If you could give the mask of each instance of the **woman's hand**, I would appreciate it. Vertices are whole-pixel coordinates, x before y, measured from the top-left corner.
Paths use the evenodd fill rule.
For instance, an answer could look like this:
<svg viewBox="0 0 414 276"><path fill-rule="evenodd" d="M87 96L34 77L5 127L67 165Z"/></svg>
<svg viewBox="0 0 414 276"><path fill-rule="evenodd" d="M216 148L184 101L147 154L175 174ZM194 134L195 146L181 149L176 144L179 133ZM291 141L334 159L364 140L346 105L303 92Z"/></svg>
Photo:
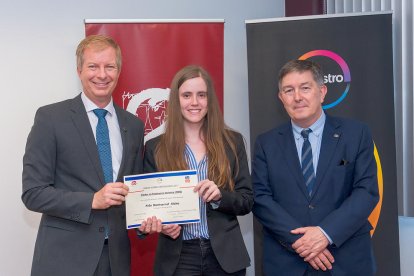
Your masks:
<svg viewBox="0 0 414 276"><path fill-rule="evenodd" d="M167 224L162 226L161 234L162 233L165 235L169 236L174 239L175 239L180 235L181 227L180 225L176 224Z"/></svg>
<svg viewBox="0 0 414 276"><path fill-rule="evenodd" d="M141 233L145 234L160 233L162 229L162 227L161 220L156 218L155 216L151 217L150 217L143 221L141 225L138 229Z"/></svg>
<svg viewBox="0 0 414 276"><path fill-rule="evenodd" d="M221 198L221 193L218 187L214 182L207 179L200 181L195 187L193 192L197 192L204 202L219 201Z"/></svg>

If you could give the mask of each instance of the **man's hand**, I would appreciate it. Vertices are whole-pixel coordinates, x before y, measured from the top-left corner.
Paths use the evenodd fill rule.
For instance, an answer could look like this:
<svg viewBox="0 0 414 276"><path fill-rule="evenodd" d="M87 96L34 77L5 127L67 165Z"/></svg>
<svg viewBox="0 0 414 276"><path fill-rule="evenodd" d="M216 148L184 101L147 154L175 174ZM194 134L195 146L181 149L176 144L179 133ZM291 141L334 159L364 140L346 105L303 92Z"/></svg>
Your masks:
<svg viewBox="0 0 414 276"><path fill-rule="evenodd" d="M92 209L106 209L114 205L121 205L125 201L125 197L128 193L129 187L123 183L119 182L112 183L108 183L100 190L94 194L93 199L92 205Z"/></svg>
<svg viewBox="0 0 414 276"><path fill-rule="evenodd" d="M169 236L174 239L175 239L180 235L181 227L180 225L174 224L168 224L166 225L162 225L162 229L161 233L165 234L165 235Z"/></svg>
<svg viewBox="0 0 414 276"><path fill-rule="evenodd" d="M309 263L315 270L319 270L320 269L324 271L333 269L332 268L332 264L334 263L334 258L328 249L325 249L315 257L309 261Z"/></svg>
<svg viewBox="0 0 414 276"><path fill-rule="evenodd" d="M161 220L156 218L155 216L152 216L143 221L141 225L138 229L141 233L145 234L160 233L162 229L162 227Z"/></svg>
<svg viewBox="0 0 414 276"><path fill-rule="evenodd" d="M194 192L198 192L199 196L202 198L204 202L217 201L221 200L221 193L219 189L216 184L212 181L211 181L207 179L200 181L196 186L195 185Z"/></svg>
<svg viewBox="0 0 414 276"><path fill-rule="evenodd" d="M290 232L293 234L303 234L303 236L293 243L292 248L307 262L311 260L324 250L329 245L329 241L319 228L314 226L315 227L303 227L295 229Z"/></svg>

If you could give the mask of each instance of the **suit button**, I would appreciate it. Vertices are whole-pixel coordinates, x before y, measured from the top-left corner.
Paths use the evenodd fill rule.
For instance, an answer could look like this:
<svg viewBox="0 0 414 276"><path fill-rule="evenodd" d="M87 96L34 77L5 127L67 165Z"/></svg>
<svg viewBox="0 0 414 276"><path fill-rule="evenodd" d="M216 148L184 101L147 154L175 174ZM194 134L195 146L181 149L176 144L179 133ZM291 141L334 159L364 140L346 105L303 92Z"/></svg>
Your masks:
<svg viewBox="0 0 414 276"><path fill-rule="evenodd" d="M308 207L310 209L314 209L315 207L314 206L310 204Z"/></svg>
<svg viewBox="0 0 414 276"><path fill-rule="evenodd" d="M104 232L105 231L105 227L99 227L99 232Z"/></svg>

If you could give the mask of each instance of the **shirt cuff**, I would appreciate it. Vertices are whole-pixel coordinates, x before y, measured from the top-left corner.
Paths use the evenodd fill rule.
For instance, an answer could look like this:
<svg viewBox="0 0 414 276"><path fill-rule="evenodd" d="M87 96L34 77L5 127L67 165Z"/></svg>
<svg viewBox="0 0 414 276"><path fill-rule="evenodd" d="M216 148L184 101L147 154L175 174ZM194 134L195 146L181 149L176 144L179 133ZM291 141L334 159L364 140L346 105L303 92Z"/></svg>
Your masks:
<svg viewBox="0 0 414 276"><path fill-rule="evenodd" d="M219 201L211 201L210 204L213 209L217 209L219 206L221 202L221 200L217 200Z"/></svg>
<svg viewBox="0 0 414 276"><path fill-rule="evenodd" d="M322 232L328 240L330 245L334 244L333 243L332 239L329 237L329 236L321 227L317 226Z"/></svg>
<svg viewBox="0 0 414 276"><path fill-rule="evenodd" d="M141 232L137 227L136 232L137 236L139 239L143 239L149 234L147 234L143 232Z"/></svg>

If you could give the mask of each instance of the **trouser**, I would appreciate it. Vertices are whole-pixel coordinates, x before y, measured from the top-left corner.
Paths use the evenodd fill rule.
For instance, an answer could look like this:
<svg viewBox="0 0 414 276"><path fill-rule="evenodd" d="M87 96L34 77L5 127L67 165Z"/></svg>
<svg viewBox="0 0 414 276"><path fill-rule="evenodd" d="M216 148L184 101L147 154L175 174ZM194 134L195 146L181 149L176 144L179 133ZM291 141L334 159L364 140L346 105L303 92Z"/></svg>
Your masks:
<svg viewBox="0 0 414 276"><path fill-rule="evenodd" d="M228 273L223 270L217 260L211 247L210 240L206 239L196 239L192 240L184 240L178 265L174 274L174 276L230 276L228 275L237 276L246 276L246 269L243 269L237 272L233 273Z"/></svg>

